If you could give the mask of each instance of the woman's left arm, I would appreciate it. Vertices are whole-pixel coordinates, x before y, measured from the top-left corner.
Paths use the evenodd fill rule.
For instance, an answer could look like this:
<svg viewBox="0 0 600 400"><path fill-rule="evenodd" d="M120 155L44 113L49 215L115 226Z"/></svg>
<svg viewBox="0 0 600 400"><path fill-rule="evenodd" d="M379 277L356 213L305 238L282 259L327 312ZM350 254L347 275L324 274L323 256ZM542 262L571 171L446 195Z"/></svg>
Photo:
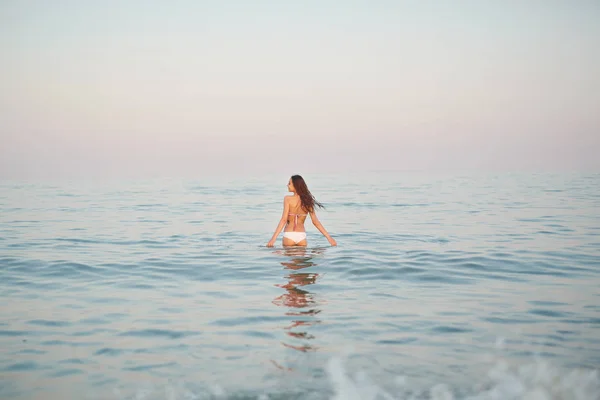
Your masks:
<svg viewBox="0 0 600 400"><path fill-rule="evenodd" d="M289 211L289 204L287 200L287 197L284 197L284 204L282 216L278 225L271 239L267 244L267 247L273 247L277 238L287 222L287 218Z"/></svg>

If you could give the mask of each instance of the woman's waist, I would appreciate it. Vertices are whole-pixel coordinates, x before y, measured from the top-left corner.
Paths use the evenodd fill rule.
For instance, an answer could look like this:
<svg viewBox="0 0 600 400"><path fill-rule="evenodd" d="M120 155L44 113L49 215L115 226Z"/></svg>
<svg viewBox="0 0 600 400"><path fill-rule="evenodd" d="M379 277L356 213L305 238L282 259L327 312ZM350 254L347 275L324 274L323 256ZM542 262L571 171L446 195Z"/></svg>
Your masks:
<svg viewBox="0 0 600 400"><path fill-rule="evenodd" d="M284 229L284 233L288 232L291 233L295 232L298 233L306 233L305 229L302 227L296 227L296 230L293 230L293 228L287 229L289 228Z"/></svg>

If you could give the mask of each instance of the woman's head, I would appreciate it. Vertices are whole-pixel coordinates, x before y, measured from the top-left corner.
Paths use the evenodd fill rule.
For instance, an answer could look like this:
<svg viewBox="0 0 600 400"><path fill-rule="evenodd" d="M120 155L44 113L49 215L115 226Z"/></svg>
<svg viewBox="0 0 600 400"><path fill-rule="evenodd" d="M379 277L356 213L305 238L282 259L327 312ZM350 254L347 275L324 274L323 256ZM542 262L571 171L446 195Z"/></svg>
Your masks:
<svg viewBox="0 0 600 400"><path fill-rule="evenodd" d="M305 211L310 212L314 211L314 207L317 206L324 209L324 206L316 200L309 190L304 179L299 175L293 175L290 179L288 183L288 189L289 191L297 194L300 198L301 202L301 206Z"/></svg>

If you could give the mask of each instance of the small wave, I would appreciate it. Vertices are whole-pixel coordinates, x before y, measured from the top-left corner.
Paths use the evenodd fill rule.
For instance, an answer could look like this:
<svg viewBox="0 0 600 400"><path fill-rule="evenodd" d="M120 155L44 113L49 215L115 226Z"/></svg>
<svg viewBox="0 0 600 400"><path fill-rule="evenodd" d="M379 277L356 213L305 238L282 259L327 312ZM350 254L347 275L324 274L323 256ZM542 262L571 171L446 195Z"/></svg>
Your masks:
<svg viewBox="0 0 600 400"><path fill-rule="evenodd" d="M29 361L25 362L21 362L12 364L7 366L1 369L5 372L21 372L37 370L43 369L45 368L41 365L33 361Z"/></svg>
<svg viewBox="0 0 600 400"><path fill-rule="evenodd" d="M125 351L121 349L109 348L101 348L94 353L95 356L117 356L123 354Z"/></svg>
<svg viewBox="0 0 600 400"><path fill-rule="evenodd" d="M122 245L126 246L137 245L165 245L164 241L146 239L140 240L106 240L96 239L74 238L55 238L49 240L53 241L74 243L97 244Z"/></svg>
<svg viewBox="0 0 600 400"><path fill-rule="evenodd" d="M386 387L371 379L367 373L363 371L355 376L348 374L342 358L332 358L327 367L327 373L334 389L334 395L328 399L335 400L403 400L407 399L418 400L523 400L528 399L551 400L567 399L574 400L588 400L597 399L600 395L600 375L598 370L580 368L572 369L560 368L545 361L535 361L528 364L513 364L501 359L496 361L488 370L487 374L481 376L479 381L472 386L462 387L449 383L419 384L404 376L396 376L395 383Z"/></svg>
<svg viewBox="0 0 600 400"><path fill-rule="evenodd" d="M66 321L48 320L32 320L27 322L32 325L37 325L47 327L67 327L71 325L71 323Z"/></svg>
<svg viewBox="0 0 600 400"><path fill-rule="evenodd" d="M25 336L30 334L31 333L27 331L15 330L0 330L0 337L3 336L15 336L13 337L21 336Z"/></svg>
<svg viewBox="0 0 600 400"><path fill-rule="evenodd" d="M56 346L77 347L93 347L101 345L101 343L99 342L78 342L74 341L56 340L50 340L46 341L40 342L40 345L47 346Z"/></svg>
<svg viewBox="0 0 600 400"><path fill-rule="evenodd" d="M383 379L375 376L373 370L363 368L352 372L346 357L332 357L325 366L323 375L315 376L305 385L301 385L299 373L292 371L282 377L281 383L272 378L267 387L238 390L234 381L224 385L197 382L173 381L165 385L157 384L130 386L122 390L112 389L117 398L172 399L198 399L209 398L245 400L298 400L302 399L323 400L567 400L594 400L600 397L600 375L597 369L560 367L547 361L532 361L528 363L511 363L500 358L480 368L476 378L460 383L429 376L393 375ZM176 362L135 365L124 367L123 371L150 371L176 367ZM40 368L32 363L16 368ZM398 343L387 342L388 345L402 345ZM296 379L299 386L292 387ZM114 380L108 382L114 384Z"/></svg>
<svg viewBox="0 0 600 400"><path fill-rule="evenodd" d="M163 368L175 366L176 365L175 361L170 363L150 364L136 366L134 367L124 367L123 370L128 371L146 371L153 370L159 368Z"/></svg>
<svg viewBox="0 0 600 400"><path fill-rule="evenodd" d="M74 375L85 374L85 371L81 369L75 368L67 368L65 369L61 369L57 371L50 373L48 376L52 378L57 378L69 376Z"/></svg>
<svg viewBox="0 0 600 400"><path fill-rule="evenodd" d="M161 329L145 329L141 330L133 330L124 332L119 334L119 336L146 337L160 337L172 339L177 339L189 336L198 335L200 334L200 332L192 331L180 331Z"/></svg>
<svg viewBox="0 0 600 400"><path fill-rule="evenodd" d="M542 309L533 309L528 311L530 314L538 316L556 318L564 318L570 315L570 313L568 313L556 310Z"/></svg>

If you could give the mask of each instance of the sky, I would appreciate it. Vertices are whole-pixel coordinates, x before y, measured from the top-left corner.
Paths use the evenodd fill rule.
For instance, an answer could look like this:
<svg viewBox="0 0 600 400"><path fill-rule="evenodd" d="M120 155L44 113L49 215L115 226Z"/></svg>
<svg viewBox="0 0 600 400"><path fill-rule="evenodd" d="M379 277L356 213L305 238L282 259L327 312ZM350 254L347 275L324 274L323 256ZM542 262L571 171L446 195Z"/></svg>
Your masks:
<svg viewBox="0 0 600 400"><path fill-rule="evenodd" d="M297 1L278 0L162 1L0 0L0 179L48 179L58 177L195 177L223 174L351 172L376 170L423 171L473 170L508 171L600 171L600 2L594 0L462 1L393 0Z"/></svg>

